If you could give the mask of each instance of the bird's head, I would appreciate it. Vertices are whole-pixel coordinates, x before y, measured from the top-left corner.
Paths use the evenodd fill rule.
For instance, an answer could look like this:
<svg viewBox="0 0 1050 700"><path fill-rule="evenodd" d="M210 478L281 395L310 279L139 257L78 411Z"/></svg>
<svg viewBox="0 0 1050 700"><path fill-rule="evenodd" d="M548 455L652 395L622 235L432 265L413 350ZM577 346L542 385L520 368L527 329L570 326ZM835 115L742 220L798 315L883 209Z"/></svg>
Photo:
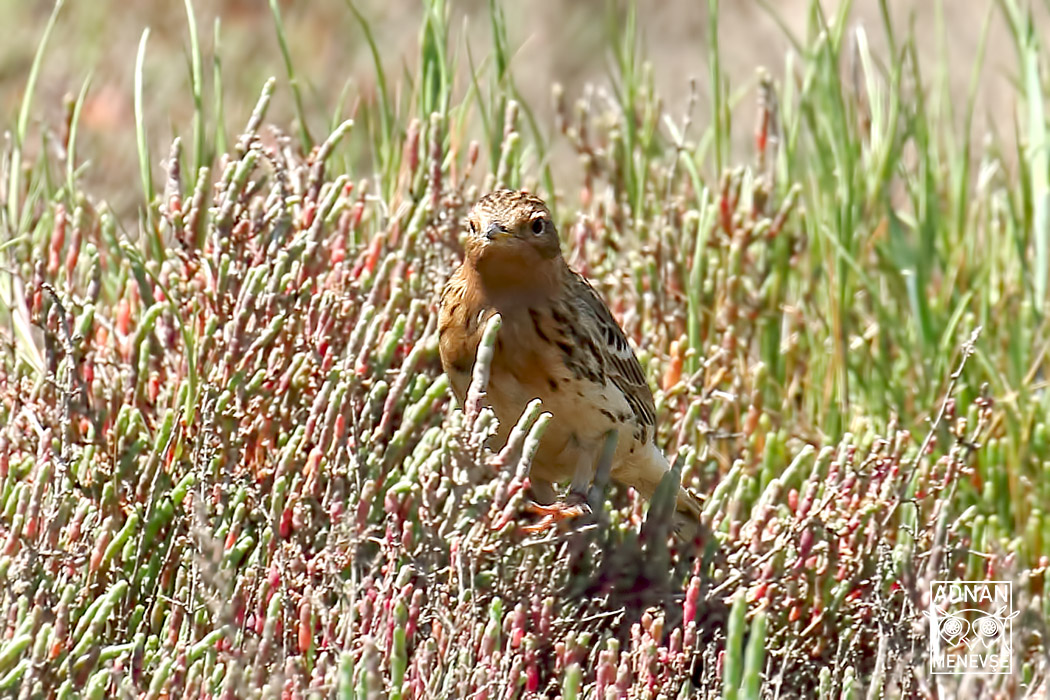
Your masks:
<svg viewBox="0 0 1050 700"><path fill-rule="evenodd" d="M466 252L468 260L476 263L517 264L527 267L533 267L561 257L560 242L550 212L541 198L525 192L510 190L496 190L481 198L474 206L467 218L467 230Z"/></svg>

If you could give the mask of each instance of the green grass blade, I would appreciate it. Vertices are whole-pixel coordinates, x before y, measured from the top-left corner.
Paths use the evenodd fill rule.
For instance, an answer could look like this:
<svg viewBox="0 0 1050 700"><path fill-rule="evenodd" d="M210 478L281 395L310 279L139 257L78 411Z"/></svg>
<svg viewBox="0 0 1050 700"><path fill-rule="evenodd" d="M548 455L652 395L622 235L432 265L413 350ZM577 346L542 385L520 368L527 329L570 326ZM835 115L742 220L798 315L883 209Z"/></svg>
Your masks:
<svg viewBox="0 0 1050 700"><path fill-rule="evenodd" d="M384 181L388 182L393 179L391 171L392 148L395 119L395 113L389 96L387 79L384 70L381 55L370 25L352 0L345 0L347 6L351 11L361 28L373 60L378 94L378 104L373 112L378 112L379 131L380 139L375 152L377 168L384 176Z"/></svg>
<svg viewBox="0 0 1050 700"><path fill-rule="evenodd" d="M222 74L221 45L221 20L217 17L214 24L212 60L214 113L212 127L215 134L215 153L225 153L228 149L228 140L226 127L224 89L224 84Z"/></svg>
<svg viewBox="0 0 1050 700"><path fill-rule="evenodd" d="M81 114L83 106L90 88L91 80L90 73L83 83L76 99L70 121L69 134L66 156L66 181L67 195L71 204L75 198L75 191L77 166L76 165L77 139Z"/></svg>
<svg viewBox="0 0 1050 700"><path fill-rule="evenodd" d="M40 70L50 37L65 0L56 0L43 32L31 65L26 84L25 93L20 106L14 137L15 141L9 169L7 204L9 225L14 234L20 220L19 203L21 188L22 160L22 150L25 144L36 85Z"/></svg>
<svg viewBox="0 0 1050 700"><path fill-rule="evenodd" d="M156 196L152 174L152 162L146 129L143 99L143 81L145 54L150 31L147 26L141 36L136 57L134 75L134 108L136 139L138 154L141 183L145 207L144 217L148 241L154 256L159 260L163 255L163 245L159 237L159 230L155 227L153 209Z"/></svg>
<svg viewBox="0 0 1050 700"><path fill-rule="evenodd" d="M1047 125L1044 110L1044 97L1039 69L1040 58L1034 34L1031 29L1024 50L1024 76L1025 98L1028 110L1028 144L1027 155L1031 177L1030 185L1033 210L1033 230L1035 254L1033 287L1034 293L1033 309L1040 319L1046 315L1048 280L1050 273L1050 178L1050 141L1047 134Z"/></svg>
<svg viewBox="0 0 1050 700"><path fill-rule="evenodd" d="M195 177L200 168L209 161L205 152L205 131L204 122L205 118L203 100L203 64L195 14L193 9L192 0L184 0L184 4L190 41L190 60L191 64L190 79L191 92L194 106L193 121L193 172Z"/></svg>
<svg viewBox="0 0 1050 700"><path fill-rule="evenodd" d="M297 123L300 141L300 146L304 152L309 152L312 148L314 142L310 134L303 102L301 87L296 73L287 42L285 28L277 0L269 0L269 4L274 23L279 46L286 72L293 95Z"/></svg>

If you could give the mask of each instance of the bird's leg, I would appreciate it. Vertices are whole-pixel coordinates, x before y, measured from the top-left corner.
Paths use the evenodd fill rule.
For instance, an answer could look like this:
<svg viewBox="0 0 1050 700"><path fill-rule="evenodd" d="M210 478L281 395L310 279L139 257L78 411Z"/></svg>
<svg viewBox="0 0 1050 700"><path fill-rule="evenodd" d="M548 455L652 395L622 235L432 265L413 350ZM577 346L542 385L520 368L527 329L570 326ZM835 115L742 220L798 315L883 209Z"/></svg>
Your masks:
<svg viewBox="0 0 1050 700"><path fill-rule="evenodd" d="M557 495L553 485L551 481L540 478L531 474L529 479L530 483L528 494L533 503L547 505L555 502Z"/></svg>
<svg viewBox="0 0 1050 700"><path fill-rule="evenodd" d="M541 531L562 520L578 517L593 512L588 502L588 492L595 473L591 458L591 453L587 450L580 450L568 493L562 501L548 505L530 504L528 510L544 516L537 524L523 528L529 532ZM607 480L609 467L616 444L616 430L607 433L597 470L604 472L604 479Z"/></svg>
<svg viewBox="0 0 1050 700"><path fill-rule="evenodd" d="M587 492L594 475L594 467L592 463L592 458L588 450L581 449L577 460L569 490L566 496L566 502L581 504L587 504Z"/></svg>
<svg viewBox="0 0 1050 700"><path fill-rule="evenodd" d="M602 450L600 454L592 483L588 492L588 501L593 509L597 509L600 503L604 501L604 494L610 477L618 439L618 432L615 428L607 431L604 437Z"/></svg>

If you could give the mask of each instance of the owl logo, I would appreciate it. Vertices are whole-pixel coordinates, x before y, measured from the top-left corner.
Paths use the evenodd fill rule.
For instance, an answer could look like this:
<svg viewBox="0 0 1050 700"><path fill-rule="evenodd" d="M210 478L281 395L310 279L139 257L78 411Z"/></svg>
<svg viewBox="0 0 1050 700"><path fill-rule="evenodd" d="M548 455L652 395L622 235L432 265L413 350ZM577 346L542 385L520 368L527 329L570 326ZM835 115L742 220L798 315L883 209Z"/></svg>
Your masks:
<svg viewBox="0 0 1050 700"><path fill-rule="evenodd" d="M1003 606L994 612L973 608L958 610L943 616L932 615L927 611L922 611L931 621L933 632L941 638L949 648L963 647L967 649L989 649L996 644L1005 651L1009 651L1010 641L1005 633L1006 623L1018 615L1016 611L1009 614L1007 606Z"/></svg>
<svg viewBox="0 0 1050 700"><path fill-rule="evenodd" d="M930 639L931 671L935 674L1007 674L1011 672L1012 645L1012 621L1020 612L1010 612L1011 595L1008 582L949 582L945 588L935 588L930 609L922 612L930 622ZM993 584L1005 584L999 589L992 588ZM985 602L987 607L978 607Z"/></svg>

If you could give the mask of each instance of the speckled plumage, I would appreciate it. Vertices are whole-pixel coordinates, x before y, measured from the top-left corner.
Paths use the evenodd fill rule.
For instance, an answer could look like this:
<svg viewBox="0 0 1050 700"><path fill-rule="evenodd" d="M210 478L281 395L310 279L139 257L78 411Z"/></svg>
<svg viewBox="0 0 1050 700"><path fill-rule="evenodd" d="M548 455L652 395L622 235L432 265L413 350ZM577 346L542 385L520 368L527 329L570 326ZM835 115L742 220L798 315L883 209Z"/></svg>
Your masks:
<svg viewBox="0 0 1050 700"><path fill-rule="evenodd" d="M572 479L572 490L578 492L592 482L597 459L608 430L617 430L618 439L610 476L650 498L669 464L654 442L656 418L654 401L643 371L621 328L593 287L564 262L555 226L543 201L532 194L502 189L480 199L469 215L465 260L445 285L441 297L439 323L441 361L458 401L464 402L477 349L487 318L497 311L502 315L486 398L500 422L499 440L503 443L528 402L537 397L552 416L529 472L536 500L547 504L555 500L554 484ZM683 488L678 495L677 510L693 520L699 517L699 502Z"/></svg>

